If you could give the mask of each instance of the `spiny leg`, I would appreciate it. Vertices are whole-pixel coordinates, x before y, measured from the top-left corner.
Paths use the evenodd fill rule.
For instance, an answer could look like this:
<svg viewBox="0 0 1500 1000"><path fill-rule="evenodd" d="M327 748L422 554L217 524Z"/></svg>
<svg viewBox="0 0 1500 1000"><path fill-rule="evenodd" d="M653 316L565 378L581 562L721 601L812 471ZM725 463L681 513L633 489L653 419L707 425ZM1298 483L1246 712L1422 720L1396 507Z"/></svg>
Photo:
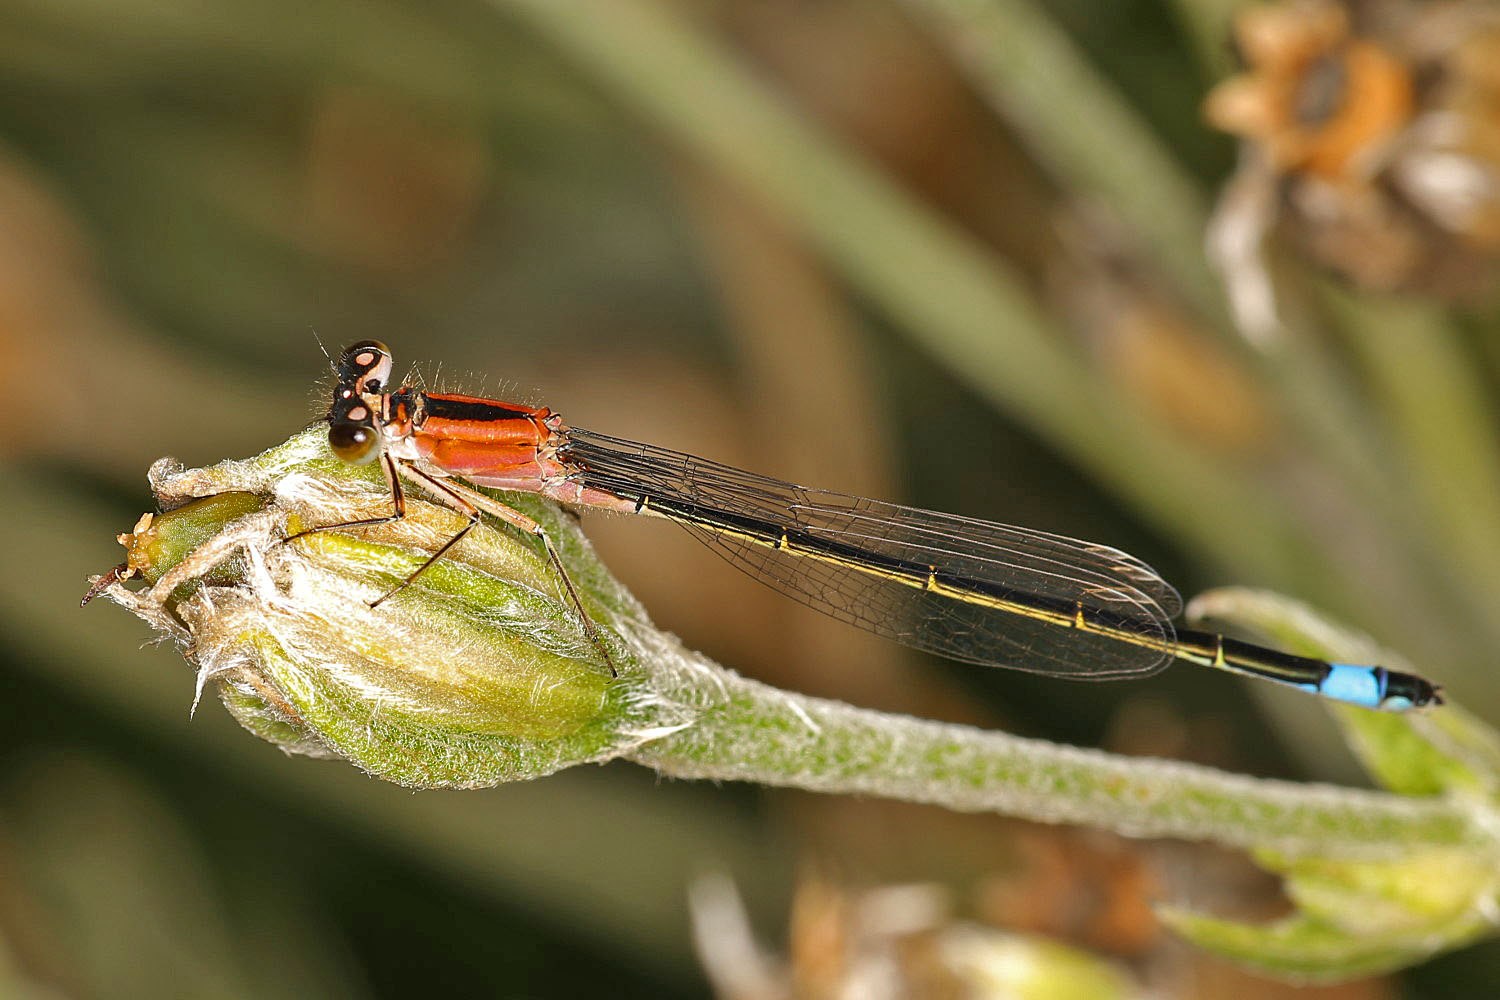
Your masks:
<svg viewBox="0 0 1500 1000"><path fill-rule="evenodd" d="M404 519L407 515L404 493L399 480L399 466L396 459L385 453L381 458L383 471L391 489L394 512L390 515L317 526L298 532L283 539L282 544L316 532L338 529L379 525ZM450 503L458 507L470 518L470 523L448 540L427 560L401 583L369 604L373 609L407 586L455 544L478 523L480 515L478 509L464 502L450 491L439 489L448 498ZM433 484L423 483L431 489Z"/></svg>
<svg viewBox="0 0 1500 1000"><path fill-rule="evenodd" d="M546 551L562 582L590 640L603 657L613 677L617 677L618 673L608 649L595 623L584 608L574 585L549 537L542 530L537 533L542 538Z"/></svg>
<svg viewBox="0 0 1500 1000"><path fill-rule="evenodd" d="M480 510L437 479L420 472L408 464L398 467L431 492L444 499L468 518L468 523L444 543L402 582L368 605L373 609L395 594L405 589L472 530L480 522Z"/></svg>
<svg viewBox="0 0 1500 1000"><path fill-rule="evenodd" d="M379 525L404 519L407 515L404 494L400 484L394 458L384 453L381 457L383 471L391 491L394 513L386 516L341 522L307 528L286 537L278 545L315 533L330 530Z"/></svg>
<svg viewBox="0 0 1500 1000"><path fill-rule="evenodd" d="M613 677L619 674L598 627L584 607L578 592L549 535L540 523L526 515L477 492L448 481L441 480L408 464L403 464L399 469L435 495L446 498L450 504L471 518L470 523L448 541L400 585L381 598L376 604L407 586L477 524L480 510L540 538L551 563L558 573L568 597L579 617L586 634L604 659Z"/></svg>

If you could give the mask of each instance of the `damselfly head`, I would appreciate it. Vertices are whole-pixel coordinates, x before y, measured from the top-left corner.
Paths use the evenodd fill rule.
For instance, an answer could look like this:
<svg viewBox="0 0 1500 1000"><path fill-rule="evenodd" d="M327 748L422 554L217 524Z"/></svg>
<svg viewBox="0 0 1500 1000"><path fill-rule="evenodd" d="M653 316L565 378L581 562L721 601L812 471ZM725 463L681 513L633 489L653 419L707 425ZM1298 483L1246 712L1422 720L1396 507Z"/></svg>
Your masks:
<svg viewBox="0 0 1500 1000"><path fill-rule="evenodd" d="M372 462L383 450L378 414L378 400L370 398L385 391L392 369L392 355L385 345L377 341L362 341L347 347L341 354L336 367L338 381L328 415L330 447L341 460L356 465Z"/></svg>

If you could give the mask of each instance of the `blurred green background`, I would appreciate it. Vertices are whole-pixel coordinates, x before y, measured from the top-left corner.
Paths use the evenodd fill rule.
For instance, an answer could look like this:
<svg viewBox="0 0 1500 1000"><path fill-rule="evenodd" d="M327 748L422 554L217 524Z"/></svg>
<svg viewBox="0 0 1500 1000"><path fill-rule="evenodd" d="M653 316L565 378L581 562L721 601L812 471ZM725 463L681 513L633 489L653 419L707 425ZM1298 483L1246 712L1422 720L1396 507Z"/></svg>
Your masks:
<svg viewBox="0 0 1500 1000"><path fill-rule="evenodd" d="M779 952L798 875L815 869L851 885L926 880L952 886L963 914L1060 937L1127 960L1166 996L1275 995L1274 988L1172 944L1144 907L1165 896L1240 915L1275 915L1275 887L1221 856L894 804L657 780L631 765L577 769L540 782L479 792L410 794L337 764L290 758L240 732L211 697L191 720L192 673L138 622L105 603L77 610L86 579L121 558L113 538L150 505L143 472L164 453L196 466L269 448L322 414L328 349L379 338L436 386L553 406L574 423L804 482L1104 541L1141 555L1188 594L1222 583L1270 586L1365 628L1478 713L1500 712L1492 653L1500 628L1500 464L1494 416L1499 358L1489 306L1356 292L1282 246L1275 271L1293 305L1285 335L1261 349L1239 337L1201 247L1211 202L1235 164L1235 143L1200 122L1202 96L1232 69L1228 2L1023 3L412 0L0 0L0 341L7 378L3 745L0 790L0 994L20 996L701 996L707 988L692 952L685 892L695 876L724 869L741 884L762 939ZM1073 684L931 661L824 620L744 578L669 524L590 517L589 535L662 625L736 670L797 691L1125 752L1179 756L1264 775L1361 781L1316 702L1182 667L1138 684ZM1339 996L1469 995L1500 976L1500 951L1481 947Z"/></svg>

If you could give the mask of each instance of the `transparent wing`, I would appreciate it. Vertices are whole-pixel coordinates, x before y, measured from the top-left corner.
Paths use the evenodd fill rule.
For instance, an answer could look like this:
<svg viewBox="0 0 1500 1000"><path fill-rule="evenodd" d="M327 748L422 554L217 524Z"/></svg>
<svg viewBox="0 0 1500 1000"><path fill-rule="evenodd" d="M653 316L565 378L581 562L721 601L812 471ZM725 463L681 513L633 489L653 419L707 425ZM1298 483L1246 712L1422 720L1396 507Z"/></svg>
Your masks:
<svg viewBox="0 0 1500 1000"><path fill-rule="evenodd" d="M1181 610L1181 597L1144 562L1110 547L1043 532L798 486L673 451L571 427L563 455L586 484L632 500L648 499L647 509L673 518L737 567L779 591L833 617L915 648L965 662L1094 679L1146 675L1168 663L1175 637L1171 619ZM1056 623L1025 612L1029 605L1070 616L1078 604L1137 642ZM949 587L925 590L919 583L930 572ZM789 544L775 544L783 531Z"/></svg>

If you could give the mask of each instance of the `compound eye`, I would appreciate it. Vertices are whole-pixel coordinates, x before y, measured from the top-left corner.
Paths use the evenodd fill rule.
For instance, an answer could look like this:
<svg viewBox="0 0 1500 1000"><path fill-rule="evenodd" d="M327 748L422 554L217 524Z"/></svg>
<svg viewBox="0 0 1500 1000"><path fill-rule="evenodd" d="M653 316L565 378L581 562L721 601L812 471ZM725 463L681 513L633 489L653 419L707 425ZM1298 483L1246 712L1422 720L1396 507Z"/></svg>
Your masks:
<svg viewBox="0 0 1500 1000"><path fill-rule="evenodd" d="M380 454L380 433L371 425L355 423L335 423L329 430L329 447L340 460L353 465L367 464Z"/></svg>
<svg viewBox="0 0 1500 1000"><path fill-rule="evenodd" d="M357 343L345 349L340 358L337 367L337 376L341 385L351 386L358 392L378 392L389 380L393 362L391 353L383 343L371 340Z"/></svg>

